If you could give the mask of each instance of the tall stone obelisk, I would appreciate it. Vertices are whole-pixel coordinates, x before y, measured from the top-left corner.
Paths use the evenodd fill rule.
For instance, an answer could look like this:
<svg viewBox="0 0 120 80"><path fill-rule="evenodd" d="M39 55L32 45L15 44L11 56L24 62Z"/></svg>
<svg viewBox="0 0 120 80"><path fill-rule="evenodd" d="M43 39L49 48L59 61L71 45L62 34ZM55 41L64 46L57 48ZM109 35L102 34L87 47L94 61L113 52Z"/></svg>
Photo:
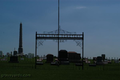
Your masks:
<svg viewBox="0 0 120 80"><path fill-rule="evenodd" d="M19 46L18 51L18 55L23 55L23 51L22 40L22 23L20 23L20 27L19 38Z"/></svg>

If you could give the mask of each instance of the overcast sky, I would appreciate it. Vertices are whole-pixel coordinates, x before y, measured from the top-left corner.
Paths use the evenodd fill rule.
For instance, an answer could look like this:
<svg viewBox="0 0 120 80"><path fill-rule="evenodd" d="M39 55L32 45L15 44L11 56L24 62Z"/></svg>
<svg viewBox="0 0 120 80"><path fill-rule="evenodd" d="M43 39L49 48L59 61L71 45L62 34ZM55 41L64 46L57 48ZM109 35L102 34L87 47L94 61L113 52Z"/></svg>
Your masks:
<svg viewBox="0 0 120 80"><path fill-rule="evenodd" d="M63 30L71 32L75 32L79 34L83 33L84 31L85 37L85 42L84 40L85 45L84 47L85 57L90 57L99 56L102 54L106 54L106 57L120 57L120 9L119 11L120 5L120 0L60 0L60 26ZM23 28L23 50L24 54L31 53L35 53L35 32L42 33L45 31L48 32L59 29L58 28L58 0L0 0L0 50L2 50L4 54L5 54L14 50L14 47L17 51L18 50L19 42L19 28L20 22L22 22ZM55 55L57 56L58 55L57 50L57 42L56 42L52 40L47 40L49 41L44 41L43 46L39 46L38 49L38 54L41 55L45 55L50 53ZM75 51L79 53L81 53L81 47L75 45L77 45L73 40L62 43L60 43L60 51L61 49L65 49L68 51Z"/></svg>

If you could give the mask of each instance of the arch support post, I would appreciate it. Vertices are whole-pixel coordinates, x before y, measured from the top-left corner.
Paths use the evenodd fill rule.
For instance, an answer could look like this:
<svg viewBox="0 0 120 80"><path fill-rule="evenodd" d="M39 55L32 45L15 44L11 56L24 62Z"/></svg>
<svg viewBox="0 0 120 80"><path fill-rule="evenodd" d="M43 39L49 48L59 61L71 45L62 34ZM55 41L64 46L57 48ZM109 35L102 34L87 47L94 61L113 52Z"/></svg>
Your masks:
<svg viewBox="0 0 120 80"><path fill-rule="evenodd" d="M84 65L83 61L84 55L84 32L82 32L82 71L84 69Z"/></svg>
<svg viewBox="0 0 120 80"><path fill-rule="evenodd" d="M35 68L36 70L36 66L37 58L37 33L36 31L35 40Z"/></svg>

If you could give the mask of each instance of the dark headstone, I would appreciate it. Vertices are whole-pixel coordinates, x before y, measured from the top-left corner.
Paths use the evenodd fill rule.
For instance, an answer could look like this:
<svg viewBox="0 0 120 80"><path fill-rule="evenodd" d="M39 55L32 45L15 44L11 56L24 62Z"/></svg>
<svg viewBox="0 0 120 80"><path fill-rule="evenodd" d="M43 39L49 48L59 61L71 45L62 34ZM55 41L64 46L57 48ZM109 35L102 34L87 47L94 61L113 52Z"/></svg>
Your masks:
<svg viewBox="0 0 120 80"><path fill-rule="evenodd" d="M61 50L59 51L58 60L61 61L68 61L68 54L66 50Z"/></svg>
<svg viewBox="0 0 120 80"><path fill-rule="evenodd" d="M96 61L97 59L97 57L93 57L93 60Z"/></svg>
<svg viewBox="0 0 120 80"><path fill-rule="evenodd" d="M68 53L69 57L68 58L70 62L74 62L76 53Z"/></svg>
<svg viewBox="0 0 120 80"><path fill-rule="evenodd" d="M47 62L53 62L53 55L52 54L48 54L47 57Z"/></svg>
<svg viewBox="0 0 120 80"><path fill-rule="evenodd" d="M18 58L18 56L11 56L10 59L9 63L10 62L11 63L19 63Z"/></svg>
<svg viewBox="0 0 120 80"><path fill-rule="evenodd" d="M14 57L15 56L17 55L17 51L12 52L14 53Z"/></svg>
<svg viewBox="0 0 120 80"><path fill-rule="evenodd" d="M100 57L99 55L97 58L96 64L98 65L102 65L103 64L102 59L101 55Z"/></svg>
<svg viewBox="0 0 120 80"><path fill-rule="evenodd" d="M80 54L77 53L75 56L76 60L75 62L79 62L81 58Z"/></svg>
<svg viewBox="0 0 120 80"><path fill-rule="evenodd" d="M97 62L102 62L102 57L100 56L97 57Z"/></svg>
<svg viewBox="0 0 120 80"><path fill-rule="evenodd" d="M104 61L105 59L105 54L100 55L102 56L102 60Z"/></svg>
<svg viewBox="0 0 120 80"><path fill-rule="evenodd" d="M70 62L75 62L75 63L79 62L81 58L80 55L80 54L73 52L68 52L68 58Z"/></svg>

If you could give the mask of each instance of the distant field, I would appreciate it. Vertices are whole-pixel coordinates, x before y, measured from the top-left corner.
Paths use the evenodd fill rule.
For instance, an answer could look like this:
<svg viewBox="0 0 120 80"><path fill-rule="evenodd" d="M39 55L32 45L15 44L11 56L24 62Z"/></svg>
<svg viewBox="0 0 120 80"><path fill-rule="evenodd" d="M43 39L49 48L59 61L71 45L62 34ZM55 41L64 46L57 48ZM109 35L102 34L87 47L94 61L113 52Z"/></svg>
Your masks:
<svg viewBox="0 0 120 80"><path fill-rule="evenodd" d="M9 63L6 61L0 61L0 76L1 74L0 80L22 80L20 79L25 80L34 80L32 79L39 80L108 80L106 79L113 80L120 79L120 63L116 63L108 64L103 66L89 67L88 64L85 64L84 66L84 70L82 70L82 67L75 66L74 62L69 65L60 65L59 67L57 66L51 65L48 63L43 64L45 65L37 65L37 69L34 68L34 58L32 59L27 59L26 57L24 61L19 60L19 63ZM16 78L8 77L2 77L6 74L8 75L13 74L11 75L20 74L27 74L31 76L25 77L14 77ZM9 57L8 60L9 62Z"/></svg>

